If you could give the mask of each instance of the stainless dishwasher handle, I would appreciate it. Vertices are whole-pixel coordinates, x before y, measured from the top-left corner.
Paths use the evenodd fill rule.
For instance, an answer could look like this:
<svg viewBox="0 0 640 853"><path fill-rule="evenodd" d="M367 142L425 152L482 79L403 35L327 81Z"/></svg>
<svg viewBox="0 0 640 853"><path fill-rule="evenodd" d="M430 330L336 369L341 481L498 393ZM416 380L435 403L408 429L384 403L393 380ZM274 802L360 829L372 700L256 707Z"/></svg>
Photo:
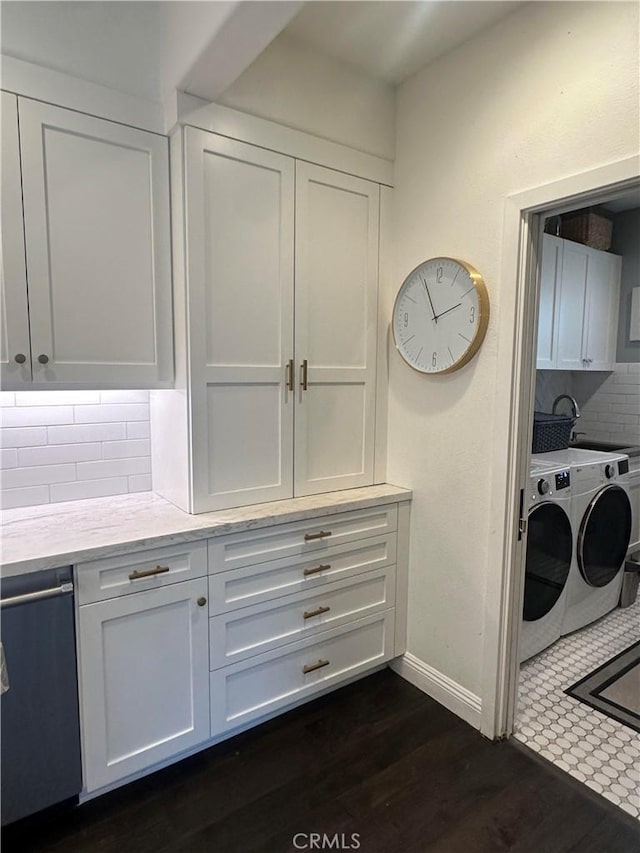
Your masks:
<svg viewBox="0 0 640 853"><path fill-rule="evenodd" d="M3 608L55 597L61 595L65 595L73 592L73 584L69 582L65 582L58 587L27 593L6 598L0 599L0 608Z"/></svg>

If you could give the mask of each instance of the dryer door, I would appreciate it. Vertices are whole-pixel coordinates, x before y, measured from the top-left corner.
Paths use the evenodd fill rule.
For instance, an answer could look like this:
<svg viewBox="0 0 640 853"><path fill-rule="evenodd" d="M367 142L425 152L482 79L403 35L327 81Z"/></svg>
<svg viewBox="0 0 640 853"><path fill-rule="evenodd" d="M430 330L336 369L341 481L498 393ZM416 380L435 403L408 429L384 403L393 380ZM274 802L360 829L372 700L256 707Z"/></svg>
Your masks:
<svg viewBox="0 0 640 853"><path fill-rule="evenodd" d="M557 504L549 502L538 505L529 513L523 615L524 621L535 621L545 616L558 601L566 584L569 575L573 550L571 524L565 511Z"/></svg>
<svg viewBox="0 0 640 853"><path fill-rule="evenodd" d="M602 587L611 582L622 568L630 541L632 520L632 512L629 498L625 490L617 485L608 485L598 492L589 504L581 521L577 544L577 558L580 571L585 582L593 587Z"/></svg>

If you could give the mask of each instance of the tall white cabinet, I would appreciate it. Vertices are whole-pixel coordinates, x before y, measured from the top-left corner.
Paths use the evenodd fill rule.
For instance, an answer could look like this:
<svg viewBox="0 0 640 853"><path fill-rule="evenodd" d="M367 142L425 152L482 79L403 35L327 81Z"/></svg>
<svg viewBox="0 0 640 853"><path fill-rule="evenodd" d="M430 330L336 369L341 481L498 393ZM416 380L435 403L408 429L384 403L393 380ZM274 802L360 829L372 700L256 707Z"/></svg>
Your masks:
<svg viewBox="0 0 640 853"><path fill-rule="evenodd" d="M173 214L175 231L176 341L185 361L178 365L177 392L156 395L152 401L154 489L190 512L208 511L368 485L374 483L378 325L378 289L380 184L194 127L186 127L172 137ZM185 434L188 453L177 452L166 439L168 435Z"/></svg>
<svg viewBox="0 0 640 853"><path fill-rule="evenodd" d="M170 385L173 379L168 144L163 136L2 92L3 337L0 378L3 388L120 387L154 388Z"/></svg>

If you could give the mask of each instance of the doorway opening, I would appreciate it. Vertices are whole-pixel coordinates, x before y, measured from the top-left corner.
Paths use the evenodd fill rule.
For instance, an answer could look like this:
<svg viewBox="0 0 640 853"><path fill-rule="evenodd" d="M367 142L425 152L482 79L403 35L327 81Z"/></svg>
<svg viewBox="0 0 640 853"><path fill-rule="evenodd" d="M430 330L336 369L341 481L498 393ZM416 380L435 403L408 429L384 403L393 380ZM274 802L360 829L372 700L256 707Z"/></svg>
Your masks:
<svg viewBox="0 0 640 853"><path fill-rule="evenodd" d="M537 288L537 333L535 339L533 437L521 516L527 527L522 614L518 658L520 664L514 735L516 739L635 817L640 817L634 774L640 754L640 601L622 587L626 577L638 575L625 561L640 553L640 329L636 329L633 289L639 282L640 191L632 189L585 209L541 218ZM571 689L603 670L592 693Z"/></svg>

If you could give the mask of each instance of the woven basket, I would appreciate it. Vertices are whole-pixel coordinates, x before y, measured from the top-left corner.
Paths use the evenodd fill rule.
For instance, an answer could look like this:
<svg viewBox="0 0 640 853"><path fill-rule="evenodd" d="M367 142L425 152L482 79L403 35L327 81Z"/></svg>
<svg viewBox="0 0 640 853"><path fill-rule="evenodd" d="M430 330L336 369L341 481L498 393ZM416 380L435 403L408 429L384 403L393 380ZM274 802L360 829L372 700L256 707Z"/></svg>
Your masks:
<svg viewBox="0 0 640 853"><path fill-rule="evenodd" d="M601 214L591 211L583 211L561 217L561 236L566 239L586 245L592 248L606 251L610 248L612 237L612 221Z"/></svg>
<svg viewBox="0 0 640 853"><path fill-rule="evenodd" d="M571 433L575 419L569 416L551 414L540 412L534 412L533 440L532 449L533 454L565 449L569 446Z"/></svg>

